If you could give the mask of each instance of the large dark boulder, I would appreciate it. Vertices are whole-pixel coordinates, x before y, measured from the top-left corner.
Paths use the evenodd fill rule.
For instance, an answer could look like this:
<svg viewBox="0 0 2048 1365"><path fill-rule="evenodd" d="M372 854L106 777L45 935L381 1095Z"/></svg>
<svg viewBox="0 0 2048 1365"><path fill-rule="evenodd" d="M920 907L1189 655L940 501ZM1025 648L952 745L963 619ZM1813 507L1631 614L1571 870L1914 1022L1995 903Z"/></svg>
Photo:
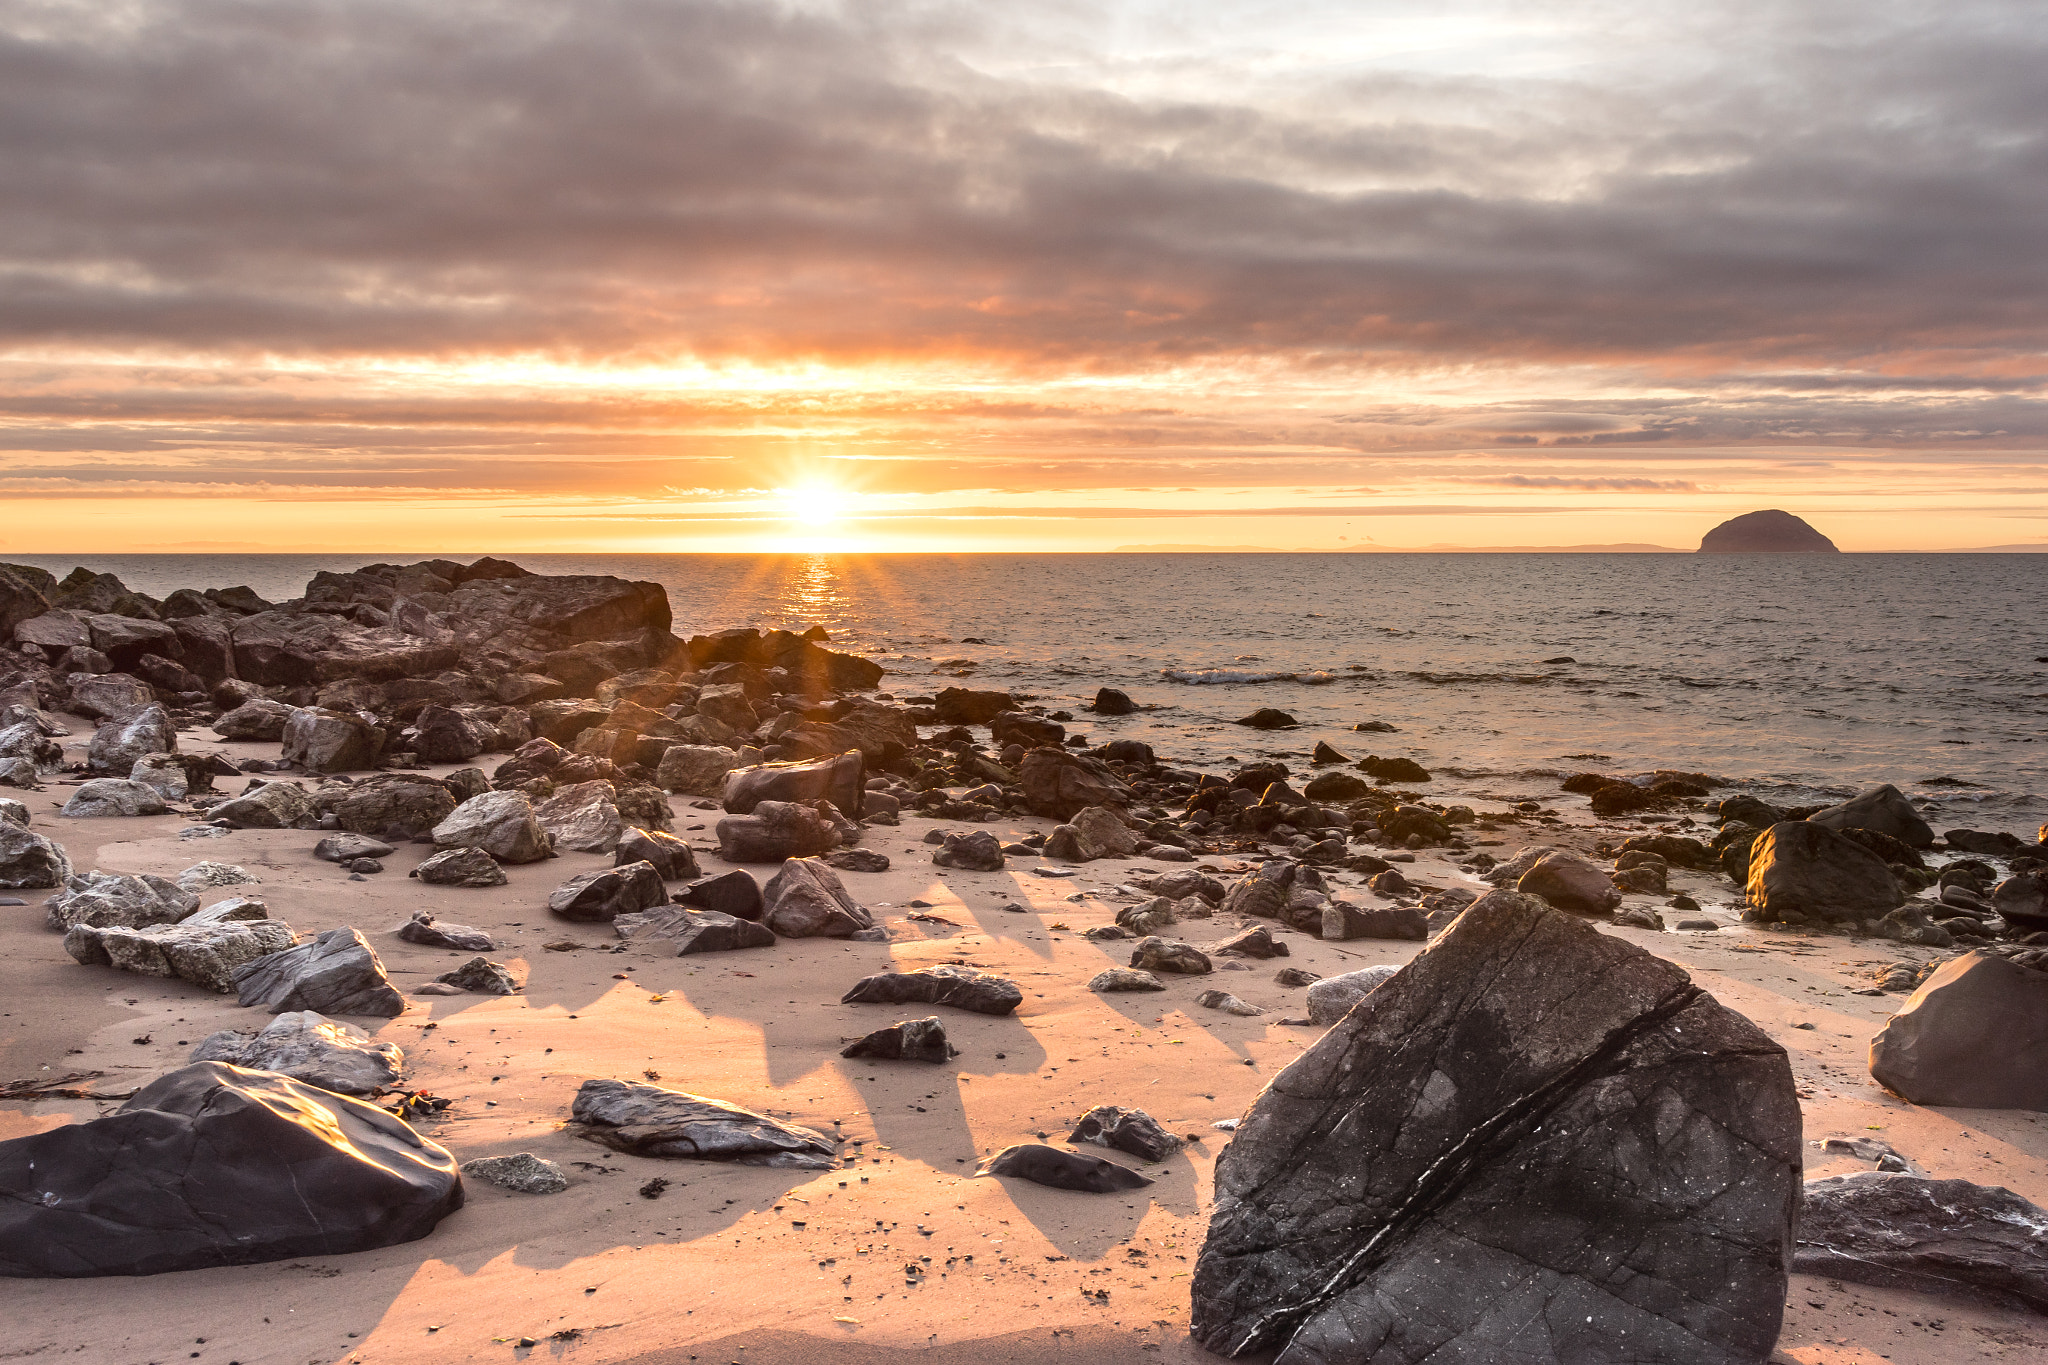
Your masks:
<svg viewBox="0 0 2048 1365"><path fill-rule="evenodd" d="M1579 1361L1756 1362L1771 1352L1781 1323L1801 1164L1801 1117L1786 1054L1757 1028L1694 985L1678 967L1523 896L1478 901L1426 952L1367 995L1261 1093L1216 1164L1216 1210L1193 1278L1193 1337L1224 1356L1280 1348L1283 1362Z"/></svg>
<svg viewBox="0 0 2048 1365"><path fill-rule="evenodd" d="M727 812L739 815L752 814L763 801L799 802L809 804L825 799L853 819L860 817L866 774L864 757L857 749L820 760L775 763L732 769L725 778L723 805Z"/></svg>
<svg viewBox="0 0 2048 1365"><path fill-rule="evenodd" d="M1870 1043L1870 1074L1881 1084L1916 1104L2048 1111L2048 973L2031 969L1986 952L1970 952L1948 961L1924 981Z"/></svg>
<svg viewBox="0 0 2048 1365"><path fill-rule="evenodd" d="M24 565L0 564L0 640L12 639L18 626L49 611L51 607L50 596L56 592L56 579L47 571Z"/></svg>
<svg viewBox="0 0 2048 1365"><path fill-rule="evenodd" d="M698 879L676 894L675 899L681 903L751 921L761 920L765 907L760 885L752 875L743 870L735 869L727 872Z"/></svg>
<svg viewBox="0 0 2048 1365"><path fill-rule="evenodd" d="M331 808L343 830L399 841L408 841L430 835L457 810L457 801L446 783L421 774L388 773L371 776L353 785Z"/></svg>
<svg viewBox="0 0 2048 1365"><path fill-rule="evenodd" d="M1771 509L1743 514L1717 525L1703 537L1698 553L1785 553L1790 552L1839 553L1833 542L1799 517L1781 510Z"/></svg>
<svg viewBox="0 0 2048 1365"><path fill-rule="evenodd" d="M1008 691L983 690L949 687L939 691L934 699L934 709L939 723L947 725L988 725L997 715L1015 710L1018 704Z"/></svg>
<svg viewBox="0 0 2048 1365"><path fill-rule="evenodd" d="M1934 842L1934 832L1899 789L1891 784L1882 784L1848 800L1815 812L1807 817L1810 822L1834 829L1860 828L1891 836L1916 849L1929 848Z"/></svg>
<svg viewBox="0 0 2048 1365"><path fill-rule="evenodd" d="M1102 1104L1084 1114L1068 1137L1068 1142L1084 1142L1120 1150L1148 1161L1162 1161L1184 1146L1183 1139L1169 1132L1143 1110Z"/></svg>
<svg viewBox="0 0 2048 1365"><path fill-rule="evenodd" d="M693 880L702 875L694 851L688 844L673 834L665 831L628 827L623 833L614 851L614 866L643 861L652 865L664 880Z"/></svg>
<svg viewBox="0 0 2048 1365"><path fill-rule="evenodd" d="M2017 873L1997 883L1992 894L1993 907L2013 926L2024 933L2048 930L2048 875L2037 870Z"/></svg>
<svg viewBox="0 0 2048 1365"><path fill-rule="evenodd" d="M887 972L860 979L842 998L842 1003L921 1004L941 1004L988 1015L1008 1015L1022 1002L1022 991L1007 978L947 964L908 972Z"/></svg>
<svg viewBox="0 0 2048 1365"><path fill-rule="evenodd" d="M809 1169L835 1169L839 1164L836 1139L718 1100L648 1085L593 1078L582 1084L572 1106L572 1120L583 1126L581 1136L626 1153L640 1156L732 1161L736 1164Z"/></svg>
<svg viewBox="0 0 2048 1365"><path fill-rule="evenodd" d="M1793 1265L1796 1272L1927 1293L1958 1294L2043 1313L2048 1307L2048 1212L2009 1190L1960 1180L1935 1180L1908 1174L1865 1172L1806 1183Z"/></svg>
<svg viewBox="0 0 2048 1365"><path fill-rule="evenodd" d="M379 1108L279 1075L200 1061L150 1082L111 1115L0 1143L0 1189L17 1197L0 1199L0 1274L18 1277L132 1275L348 1253L417 1240L464 1202L454 1157Z"/></svg>
<svg viewBox="0 0 2048 1365"><path fill-rule="evenodd" d="M1133 803L1134 795L1130 788L1103 763L1052 747L1029 750L1018 768L1018 779L1032 813L1065 821L1092 805L1123 810Z"/></svg>
<svg viewBox="0 0 2048 1365"><path fill-rule="evenodd" d="M1806 821L1782 821L1756 837L1749 850L1746 886L1751 903L1766 921L1860 921L1880 918L1904 903L1904 895L1884 860L1855 842L1822 825Z"/></svg>

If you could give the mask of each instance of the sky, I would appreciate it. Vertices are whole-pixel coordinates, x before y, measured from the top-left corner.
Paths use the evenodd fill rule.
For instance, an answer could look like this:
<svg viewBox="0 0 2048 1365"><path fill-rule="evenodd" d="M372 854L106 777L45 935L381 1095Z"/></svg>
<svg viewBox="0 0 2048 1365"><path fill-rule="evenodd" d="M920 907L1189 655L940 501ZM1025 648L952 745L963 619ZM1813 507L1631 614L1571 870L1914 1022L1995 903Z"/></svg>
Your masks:
<svg viewBox="0 0 2048 1365"><path fill-rule="evenodd" d="M2048 545L2048 13L2034 0L1617 0L1613 3L1197 0L801 0L0 0L0 551L1099 550L1128 545L1334 549L1642 544L1690 549L1719 520L1764 506L1795 511L1851 551Z"/></svg>

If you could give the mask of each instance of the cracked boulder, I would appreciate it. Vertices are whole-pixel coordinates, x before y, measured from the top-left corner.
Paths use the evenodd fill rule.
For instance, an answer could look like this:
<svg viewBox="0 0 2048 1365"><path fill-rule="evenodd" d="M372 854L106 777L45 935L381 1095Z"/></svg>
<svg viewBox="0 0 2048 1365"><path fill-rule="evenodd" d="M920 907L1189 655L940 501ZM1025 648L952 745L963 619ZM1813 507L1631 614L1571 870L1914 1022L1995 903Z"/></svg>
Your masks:
<svg viewBox="0 0 2048 1365"><path fill-rule="evenodd" d="M872 1032L850 1043L841 1050L841 1057L918 1061L942 1064L958 1054L948 1041L943 1022L939 1017L933 1016L920 1019L902 1021Z"/></svg>
<svg viewBox="0 0 2048 1365"><path fill-rule="evenodd" d="M1676 1365L1762 1361L1772 1351L1782 1321L1801 1168L1801 1117L1786 1053L1752 1024L1702 991L1678 968L1586 922L1518 897L1478 901L1428 950L1358 1004L1263 1090L1216 1165L1216 1207L1192 1282L1193 1338L1221 1356L1276 1351L1278 1365L1375 1362L1656 1360Z"/></svg>
<svg viewBox="0 0 2048 1365"><path fill-rule="evenodd" d="M355 1095L371 1094L396 1085L405 1073L404 1051L395 1043L377 1041L352 1026L309 1011L281 1013L260 1032L225 1030L209 1035L190 1053L190 1062L216 1061L247 1069L278 1073L326 1090Z"/></svg>
<svg viewBox="0 0 2048 1365"><path fill-rule="evenodd" d="M736 1164L807 1169L837 1169L839 1162L836 1139L718 1100L644 1084L592 1078L582 1084L572 1106L572 1121L584 1126L580 1136L622 1152L640 1156L730 1161Z"/></svg>
<svg viewBox="0 0 2048 1365"><path fill-rule="evenodd" d="M2048 1314L2048 1212L2009 1190L1960 1180L1936 1180L1914 1175L1869 1172L1806 1182L1792 1269L1798 1272L1926 1293L1960 1295Z"/></svg>
<svg viewBox="0 0 2048 1365"><path fill-rule="evenodd" d="M391 985L376 954L358 931L346 926L322 933L308 942L256 959L237 969L233 978L240 1004L278 1014L293 1010L312 1010L321 1014L396 1017L407 1007L404 997ZM232 927L258 929L267 921Z"/></svg>
<svg viewBox="0 0 2048 1365"><path fill-rule="evenodd" d="M379 1108L282 1076L201 1061L167 1073L105 1117L0 1143L0 1188L27 1196L0 1200L0 1276L40 1278L132 1275L350 1253L417 1240L463 1203L463 1189L452 1155Z"/></svg>
<svg viewBox="0 0 2048 1365"><path fill-rule="evenodd" d="M856 903L834 871L817 858L792 858L762 887L762 922L778 936L845 938L874 926L870 912Z"/></svg>
<svg viewBox="0 0 2048 1365"><path fill-rule="evenodd" d="M1006 978L948 964L908 972L886 972L860 979L842 998L841 1003L938 1004L990 1015L1008 1015L1022 1002L1021 988Z"/></svg>

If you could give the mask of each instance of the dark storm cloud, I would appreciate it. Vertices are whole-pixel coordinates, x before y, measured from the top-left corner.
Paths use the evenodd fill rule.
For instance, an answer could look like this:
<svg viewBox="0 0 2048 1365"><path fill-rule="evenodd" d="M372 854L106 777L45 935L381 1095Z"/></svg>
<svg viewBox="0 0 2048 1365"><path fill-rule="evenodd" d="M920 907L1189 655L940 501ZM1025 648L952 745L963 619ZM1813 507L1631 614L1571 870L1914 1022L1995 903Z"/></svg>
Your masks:
<svg viewBox="0 0 2048 1365"><path fill-rule="evenodd" d="M1930 376L2034 386L2048 345L2044 30L2030 3L1672 7L1671 69L1531 79L1354 74L1278 99L1239 92L1222 72L1207 92L1148 97L976 69L969 61L984 14L874 3L839 12L684 0L265 0L143 0L127 5L0 2L0 344L308 354L546 352L582 359L679 352L768 358L978 354L1023 364L1117 368L1183 358L1290 352L1309 360L1597 362L1689 374L1799 369L1807 414L1845 391ZM1612 430L1529 432L1547 442L1690 438L1701 428L1602 406ZM1989 430L1976 416L1926 429ZM1848 383L1834 369L1887 375Z"/></svg>

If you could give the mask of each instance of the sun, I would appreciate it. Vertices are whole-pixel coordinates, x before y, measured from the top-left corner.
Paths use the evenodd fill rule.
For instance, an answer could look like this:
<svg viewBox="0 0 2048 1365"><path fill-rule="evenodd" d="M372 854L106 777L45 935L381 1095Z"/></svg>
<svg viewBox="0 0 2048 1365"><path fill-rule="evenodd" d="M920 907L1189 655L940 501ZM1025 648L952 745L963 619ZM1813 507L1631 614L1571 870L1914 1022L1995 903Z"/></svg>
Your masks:
<svg viewBox="0 0 2048 1365"><path fill-rule="evenodd" d="M837 523L845 513L846 499L842 490L825 483L809 483L782 490L780 499L786 516L793 521L806 526L821 527Z"/></svg>

